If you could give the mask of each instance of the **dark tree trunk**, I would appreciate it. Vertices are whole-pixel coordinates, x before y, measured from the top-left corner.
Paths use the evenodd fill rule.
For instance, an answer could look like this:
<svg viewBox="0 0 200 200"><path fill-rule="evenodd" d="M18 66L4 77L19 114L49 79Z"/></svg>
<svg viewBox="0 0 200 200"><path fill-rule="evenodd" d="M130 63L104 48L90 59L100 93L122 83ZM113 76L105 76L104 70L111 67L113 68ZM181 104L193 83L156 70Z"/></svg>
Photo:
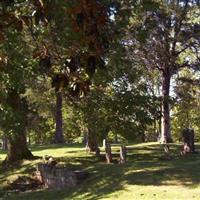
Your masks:
<svg viewBox="0 0 200 200"><path fill-rule="evenodd" d="M7 135L6 137L4 134L3 139L2 149L6 151L8 150L8 140Z"/></svg>
<svg viewBox="0 0 200 200"><path fill-rule="evenodd" d="M146 139L145 132L142 132L141 137L141 141L144 142L145 142L145 137Z"/></svg>
<svg viewBox="0 0 200 200"><path fill-rule="evenodd" d="M98 147L98 145L95 137L88 137L87 146L88 151L91 152L96 152L96 151Z"/></svg>
<svg viewBox="0 0 200 200"><path fill-rule="evenodd" d="M105 139L107 138L110 130L110 127L105 127L101 133L102 134L98 135L98 140L100 143ZM118 136L115 135L115 142L116 140L117 138L118 140Z"/></svg>
<svg viewBox="0 0 200 200"><path fill-rule="evenodd" d="M63 124L62 111L62 93L60 92L56 92L56 130L54 136L53 143L65 143L63 135L63 127L62 129Z"/></svg>
<svg viewBox="0 0 200 200"><path fill-rule="evenodd" d="M8 101L8 104L12 110L13 114L17 116L16 117L12 119L14 123L19 125L17 127L12 125L14 124L11 124L11 129L10 129L13 133L14 134L8 136L8 145L7 156L4 162L4 164L11 164L17 161L19 161L25 159L33 159L34 157L29 149L28 150L26 139L26 130L28 122L27 121L28 106L26 100L26 99L20 97L20 95L15 90L11 90L9 94L7 101Z"/></svg>
<svg viewBox="0 0 200 200"><path fill-rule="evenodd" d="M158 120L159 126L158 124L159 128L159 137L161 137L162 127L162 117L159 117L159 122Z"/></svg>
<svg viewBox="0 0 200 200"><path fill-rule="evenodd" d="M161 142L164 143L171 142L170 122L170 113L169 98L170 86L170 82L171 76L169 70L166 70L166 72L163 72L162 81L162 98L163 96L162 103L162 125L161 138Z"/></svg>
<svg viewBox="0 0 200 200"><path fill-rule="evenodd" d="M189 112L187 110L186 115L186 121L187 127L190 127L190 123Z"/></svg>
<svg viewBox="0 0 200 200"><path fill-rule="evenodd" d="M27 140L27 143L30 147L31 143L31 137L29 131L28 133L28 129L26 129L26 134L27 132L26 136Z"/></svg>
<svg viewBox="0 0 200 200"><path fill-rule="evenodd" d="M10 137L8 138L9 142L8 143L8 151L6 159L6 163L12 163L20 160L27 159L33 159L34 156L32 154L28 148L27 149L26 135L25 131L22 131L21 133L14 135L16 136Z"/></svg>
<svg viewBox="0 0 200 200"><path fill-rule="evenodd" d="M119 134L115 133L115 143L118 144L119 143L118 139L118 135Z"/></svg>
<svg viewBox="0 0 200 200"><path fill-rule="evenodd" d="M91 129L88 130L88 135L87 139L86 148L89 153L98 151L98 145L96 136L94 132L93 133Z"/></svg>

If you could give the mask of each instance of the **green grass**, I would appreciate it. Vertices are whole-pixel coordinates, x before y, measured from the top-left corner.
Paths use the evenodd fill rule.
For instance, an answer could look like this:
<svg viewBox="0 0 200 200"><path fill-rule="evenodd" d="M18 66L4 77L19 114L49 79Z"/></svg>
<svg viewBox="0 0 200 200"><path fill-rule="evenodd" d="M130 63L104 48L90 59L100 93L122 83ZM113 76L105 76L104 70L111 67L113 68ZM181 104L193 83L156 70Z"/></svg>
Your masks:
<svg viewBox="0 0 200 200"><path fill-rule="evenodd" d="M115 164L106 164L102 161L100 161L92 155L86 154L83 147L75 145L49 146L33 147L32 151L36 156L51 155L56 157L66 165L67 167L75 169L85 169L90 172L90 176L81 184L74 188L70 189L53 191L47 190L8 195L5 199L36 200L76 200L80 199L84 200L111 199L123 199L127 200L154 199L160 200L165 199L175 200L176 199L193 199L197 200L200 199L200 161L199 154L193 154L180 157L178 152L180 147L177 145L171 145L170 149L172 149L173 157L172 161L165 161L160 159L162 152L160 145L155 143L148 143L144 144L134 145L128 147L128 161L125 165ZM29 174L33 172L36 164L41 160L37 160L33 161L25 161L20 168L12 169L6 172L1 169L0 174L0 188L1 188L7 184L7 180L14 180L18 175L25 174ZM113 151L118 157L119 148L114 146ZM0 160L4 158L5 154L0 151ZM0 190L0 196L4 192Z"/></svg>

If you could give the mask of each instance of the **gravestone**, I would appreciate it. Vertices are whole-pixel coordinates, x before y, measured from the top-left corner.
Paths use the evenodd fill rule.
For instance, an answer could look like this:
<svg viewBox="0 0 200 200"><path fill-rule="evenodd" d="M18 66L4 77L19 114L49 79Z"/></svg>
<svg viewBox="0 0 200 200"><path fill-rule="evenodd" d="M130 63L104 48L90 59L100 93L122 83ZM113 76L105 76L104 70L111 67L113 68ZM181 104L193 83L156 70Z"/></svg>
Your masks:
<svg viewBox="0 0 200 200"><path fill-rule="evenodd" d="M165 154L161 156L160 159L163 160L171 160L173 158L170 152L170 148L168 144L162 144L163 149L164 153Z"/></svg>
<svg viewBox="0 0 200 200"><path fill-rule="evenodd" d="M112 158L111 145L107 142L106 141L105 151L106 155L105 153L106 157L106 160L109 165L112 161Z"/></svg>
<svg viewBox="0 0 200 200"><path fill-rule="evenodd" d="M184 130L183 128L182 135L183 141L184 143L181 150L181 154L184 155L187 153L193 152L192 153L196 152L195 151L194 138L194 130L190 128L185 128Z"/></svg>
<svg viewBox="0 0 200 200"><path fill-rule="evenodd" d="M103 148L107 148L106 147L107 140L105 139L103 139Z"/></svg>
<svg viewBox="0 0 200 200"><path fill-rule="evenodd" d="M127 151L125 146L121 145L123 146L120 146L120 161L118 161L122 164L126 163L126 155Z"/></svg>

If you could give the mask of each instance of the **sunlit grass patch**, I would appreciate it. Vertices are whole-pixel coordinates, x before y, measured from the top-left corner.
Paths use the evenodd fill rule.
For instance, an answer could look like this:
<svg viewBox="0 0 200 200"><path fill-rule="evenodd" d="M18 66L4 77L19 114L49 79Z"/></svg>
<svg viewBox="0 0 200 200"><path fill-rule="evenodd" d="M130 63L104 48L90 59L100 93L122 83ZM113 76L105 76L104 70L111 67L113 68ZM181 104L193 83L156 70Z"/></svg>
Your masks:
<svg viewBox="0 0 200 200"><path fill-rule="evenodd" d="M44 199L50 200L56 199L60 200L75 199L93 200L98 199L126 199L124 200L133 199L181 199L200 199L200 169L199 171L200 161L199 154L192 154L181 157L179 153L180 146L175 144L170 145L171 152L173 156L172 160L165 161L158 158L163 154L162 147L157 143L143 143L145 144L131 145L128 146L128 156L126 164L106 164L105 161L101 161L96 158L94 154L88 155L86 152L84 147L79 145L71 145L32 147L32 151L35 156L51 155L55 157L69 168L76 169L86 169L91 175L81 184L74 188L64 190L52 191L48 190L38 191L12 195L8 199L33 199L37 200ZM22 163L21 168L17 168L6 172L1 170L0 179L0 188L6 185L7 181L12 180L18 176L24 174L29 174L33 172L37 163L41 161L40 159L33 161L26 161ZM114 146L112 149L115 155L115 160L119 155L119 146ZM104 153L102 147L100 152Z"/></svg>

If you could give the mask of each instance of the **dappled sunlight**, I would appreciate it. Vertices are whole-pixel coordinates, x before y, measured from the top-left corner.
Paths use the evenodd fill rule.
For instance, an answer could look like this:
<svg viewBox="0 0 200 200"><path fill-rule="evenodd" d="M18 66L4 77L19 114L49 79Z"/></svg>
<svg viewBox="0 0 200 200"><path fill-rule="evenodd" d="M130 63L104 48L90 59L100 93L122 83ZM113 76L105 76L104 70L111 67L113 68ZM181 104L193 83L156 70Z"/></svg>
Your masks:
<svg viewBox="0 0 200 200"><path fill-rule="evenodd" d="M93 154L87 154L84 148L71 147L61 148L48 149L48 147L41 149L41 151L35 151L34 155L40 156L49 155L57 155L55 156L61 164L75 170L80 169L88 170L90 176L77 187L69 189L51 192L52 191L45 190L32 193L25 193L20 195L19 199L29 199L30 196L36 199L46 196L45 199L52 200L59 196L59 200L70 199L84 199L89 200L109 198L112 199L120 197L120 199L129 199L134 198L141 199L166 199L171 197L174 195L178 195L181 199L184 195L189 198L188 191L191 190L194 195L194 199L199 195L200 189L200 173L199 168L200 162L198 154L192 154L181 157L177 154L179 147L174 144L171 145L171 150L174 156L171 161L160 160L159 158L162 153L160 145L153 143L148 144L132 145L130 149L128 147L128 156L126 164L120 164L114 163L106 165L105 160L100 160ZM5 185L7 180L12 180L22 174L27 174L33 172L37 163L42 161L40 159L33 161L24 161L21 165L21 169L17 168L7 172L2 176L0 178L0 183ZM118 158L119 154L118 147L113 148L114 160ZM100 153L104 156L104 151ZM183 190L183 194L179 192ZM14 198L17 199L18 195Z"/></svg>

